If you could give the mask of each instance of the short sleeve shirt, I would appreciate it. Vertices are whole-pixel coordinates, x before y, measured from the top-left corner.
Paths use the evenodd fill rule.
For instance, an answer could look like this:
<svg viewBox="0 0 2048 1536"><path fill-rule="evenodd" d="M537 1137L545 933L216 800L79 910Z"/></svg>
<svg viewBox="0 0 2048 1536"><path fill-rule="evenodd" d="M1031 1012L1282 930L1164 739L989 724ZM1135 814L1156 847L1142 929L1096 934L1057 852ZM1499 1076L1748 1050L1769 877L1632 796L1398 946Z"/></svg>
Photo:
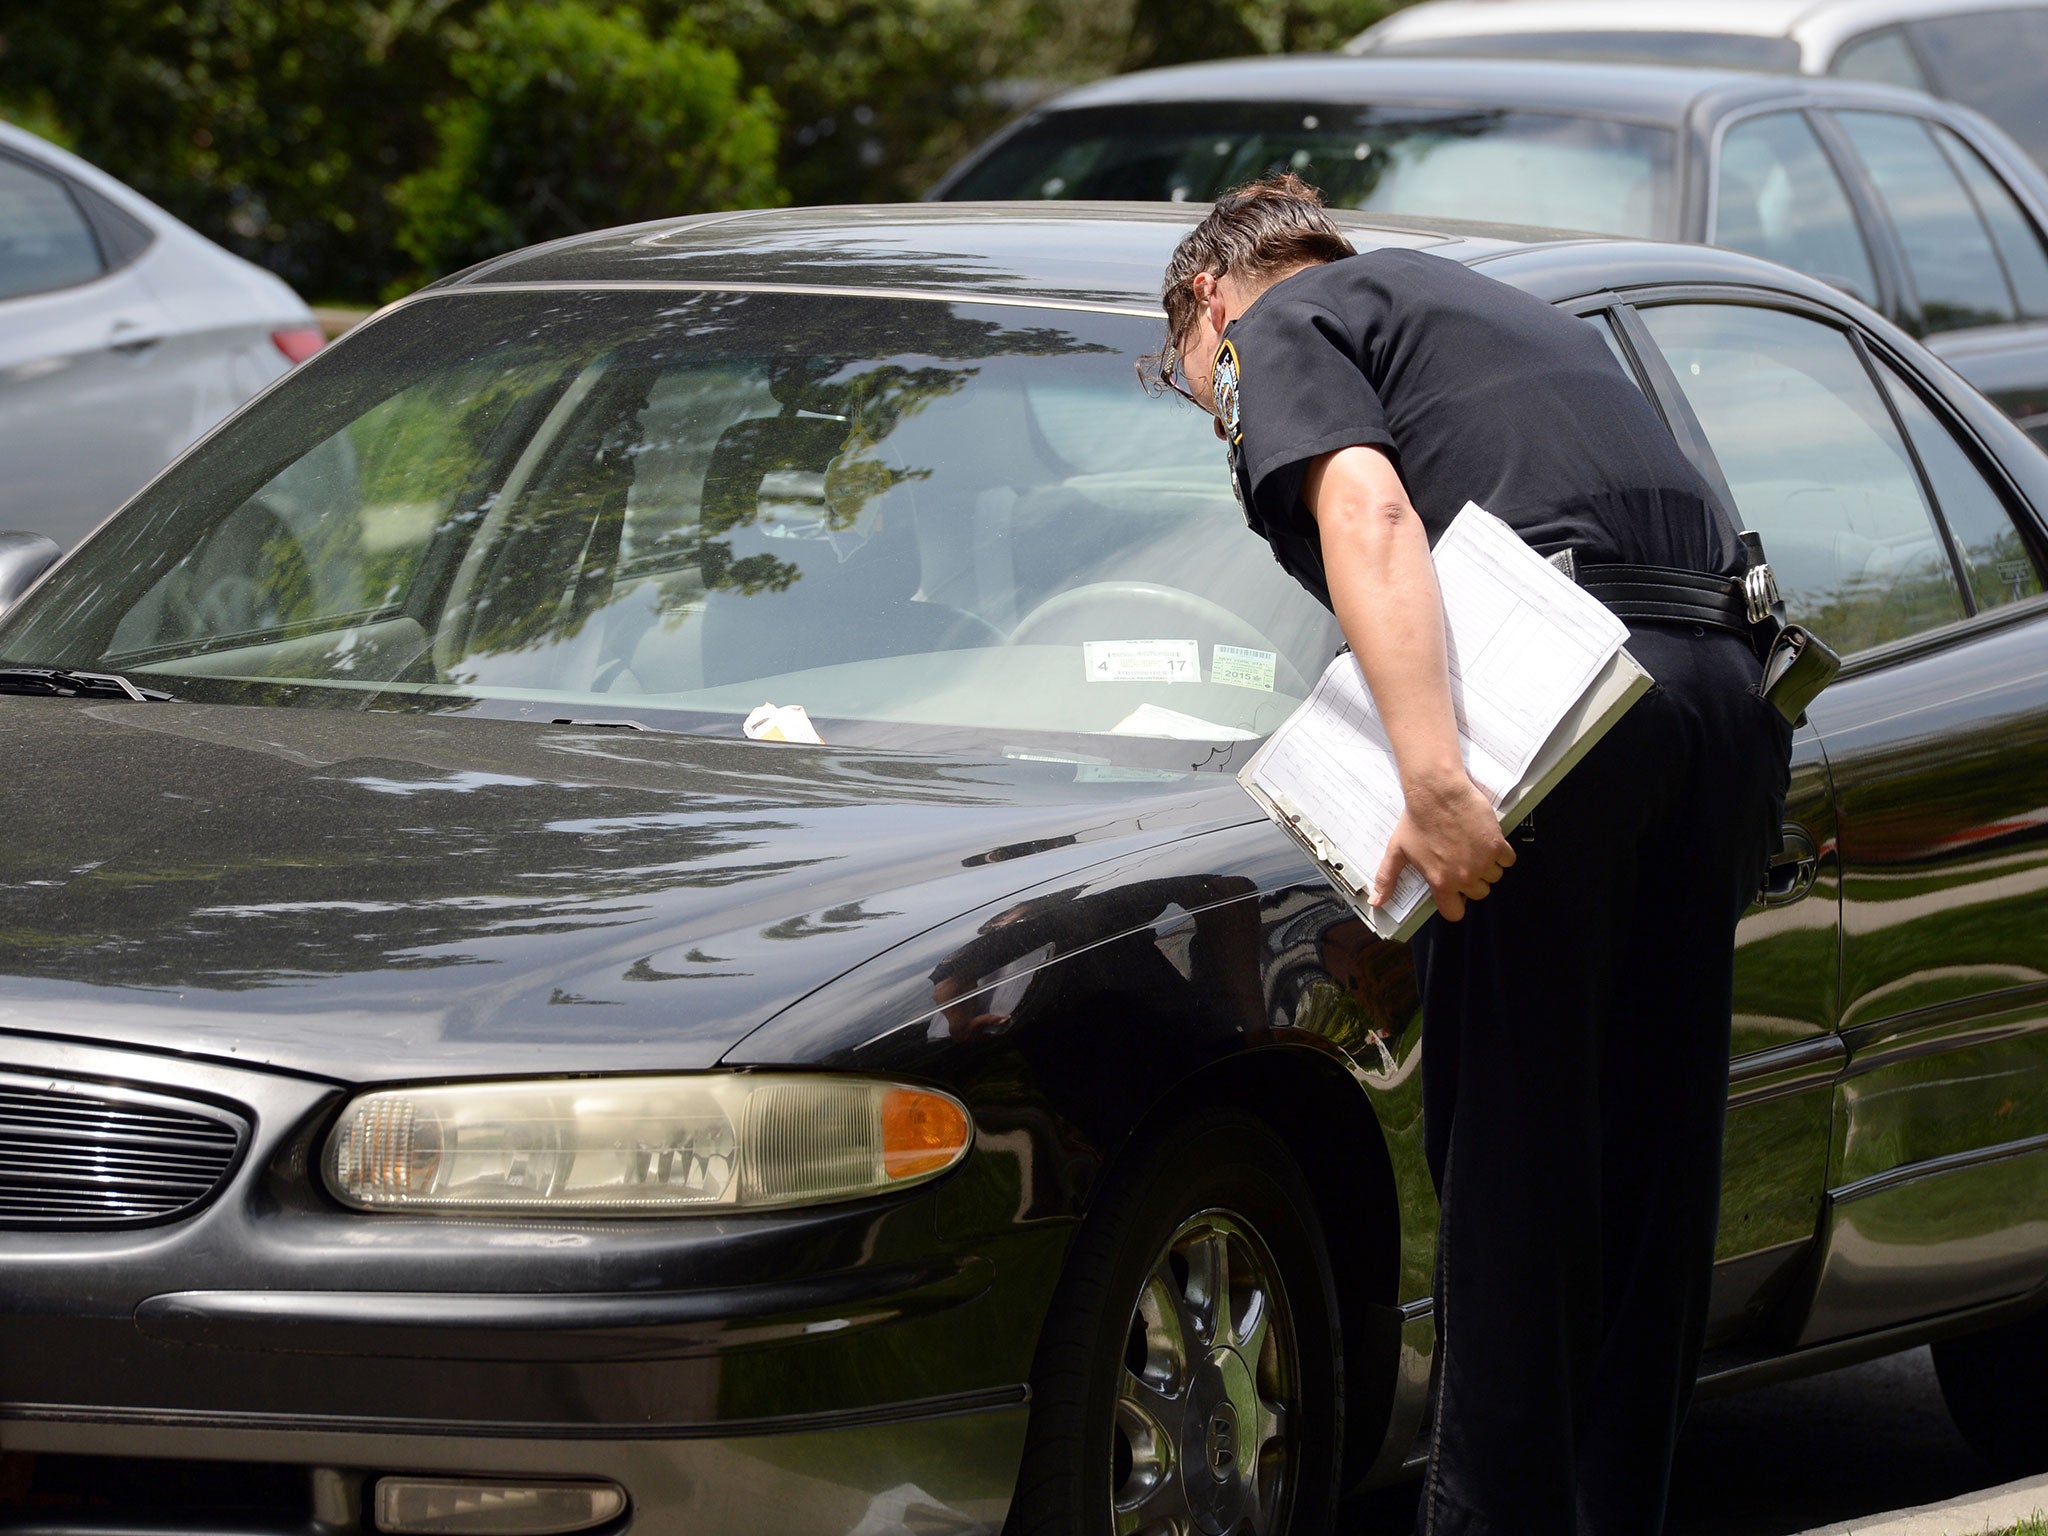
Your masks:
<svg viewBox="0 0 2048 1536"><path fill-rule="evenodd" d="M1657 413L1590 324L1460 262L1422 251L1387 248L1304 269L1272 286L1227 327L1218 355L1218 402L1248 523L1267 540L1279 562L1327 606L1329 599L1316 523L1300 497L1307 467L1322 454L1358 444L1379 448L1391 457L1433 544L1467 501L1477 502L1545 555L1570 547L1581 564L1638 563L1738 576L1745 565L1734 528Z"/></svg>

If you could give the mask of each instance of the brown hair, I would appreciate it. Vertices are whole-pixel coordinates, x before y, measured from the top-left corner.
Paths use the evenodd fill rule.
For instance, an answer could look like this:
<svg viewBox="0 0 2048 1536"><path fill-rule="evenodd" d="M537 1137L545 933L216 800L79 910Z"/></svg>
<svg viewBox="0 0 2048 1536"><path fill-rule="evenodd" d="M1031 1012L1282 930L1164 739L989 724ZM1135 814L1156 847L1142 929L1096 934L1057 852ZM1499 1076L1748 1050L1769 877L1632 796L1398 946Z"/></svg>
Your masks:
<svg viewBox="0 0 2048 1536"><path fill-rule="evenodd" d="M1194 323L1198 308L1192 281L1199 272L1253 281L1309 263L1324 263L1356 253L1331 220L1317 191L1292 173L1276 173L1243 185L1217 199L1208 215L1180 241L1167 265L1161 296L1166 315L1167 339L1159 351L1139 360L1139 374L1149 392L1160 393L1177 363L1179 343Z"/></svg>

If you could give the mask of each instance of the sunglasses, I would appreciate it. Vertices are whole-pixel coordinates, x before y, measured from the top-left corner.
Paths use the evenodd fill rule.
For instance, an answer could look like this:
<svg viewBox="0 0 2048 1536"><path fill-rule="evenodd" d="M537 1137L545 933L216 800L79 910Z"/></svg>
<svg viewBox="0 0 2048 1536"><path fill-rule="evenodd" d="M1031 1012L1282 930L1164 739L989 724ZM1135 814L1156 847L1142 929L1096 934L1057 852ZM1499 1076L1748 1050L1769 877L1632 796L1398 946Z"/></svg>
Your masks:
<svg viewBox="0 0 2048 1536"><path fill-rule="evenodd" d="M1177 344L1169 344L1161 353L1159 377L1168 389L1199 409L1207 409L1193 393L1184 371L1181 350Z"/></svg>

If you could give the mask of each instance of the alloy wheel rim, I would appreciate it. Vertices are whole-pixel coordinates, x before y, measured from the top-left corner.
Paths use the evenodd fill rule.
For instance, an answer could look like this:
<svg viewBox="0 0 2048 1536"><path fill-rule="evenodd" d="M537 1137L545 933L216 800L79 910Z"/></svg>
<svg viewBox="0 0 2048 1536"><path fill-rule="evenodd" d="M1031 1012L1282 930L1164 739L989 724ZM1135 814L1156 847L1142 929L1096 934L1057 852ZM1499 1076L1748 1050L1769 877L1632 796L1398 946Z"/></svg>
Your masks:
<svg viewBox="0 0 2048 1536"><path fill-rule="evenodd" d="M1153 1259L1127 1325L1112 1427L1111 1528L1118 1536L1269 1536L1285 1528L1292 1496L1300 1426L1299 1367L1295 1329L1277 1264L1253 1225L1230 1211L1205 1210L1186 1219Z"/></svg>

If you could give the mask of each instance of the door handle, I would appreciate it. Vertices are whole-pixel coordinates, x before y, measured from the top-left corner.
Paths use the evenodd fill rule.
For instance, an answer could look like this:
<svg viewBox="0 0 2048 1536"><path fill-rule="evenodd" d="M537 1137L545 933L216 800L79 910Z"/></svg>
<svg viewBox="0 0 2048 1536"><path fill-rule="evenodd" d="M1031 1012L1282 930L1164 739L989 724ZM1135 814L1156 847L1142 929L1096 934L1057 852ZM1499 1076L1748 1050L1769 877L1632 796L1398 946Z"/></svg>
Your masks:
<svg viewBox="0 0 2048 1536"><path fill-rule="evenodd" d="M1782 828L1783 848L1773 856L1767 868L1757 900L1763 907L1780 907L1796 902L1808 894L1817 880L1819 865L1818 851L1810 835L1804 828L1788 823Z"/></svg>
<svg viewBox="0 0 2048 1536"><path fill-rule="evenodd" d="M121 319L113 323L108 345L110 350L128 356L138 355L158 345L163 339L162 333L150 331L139 323L131 320Z"/></svg>

